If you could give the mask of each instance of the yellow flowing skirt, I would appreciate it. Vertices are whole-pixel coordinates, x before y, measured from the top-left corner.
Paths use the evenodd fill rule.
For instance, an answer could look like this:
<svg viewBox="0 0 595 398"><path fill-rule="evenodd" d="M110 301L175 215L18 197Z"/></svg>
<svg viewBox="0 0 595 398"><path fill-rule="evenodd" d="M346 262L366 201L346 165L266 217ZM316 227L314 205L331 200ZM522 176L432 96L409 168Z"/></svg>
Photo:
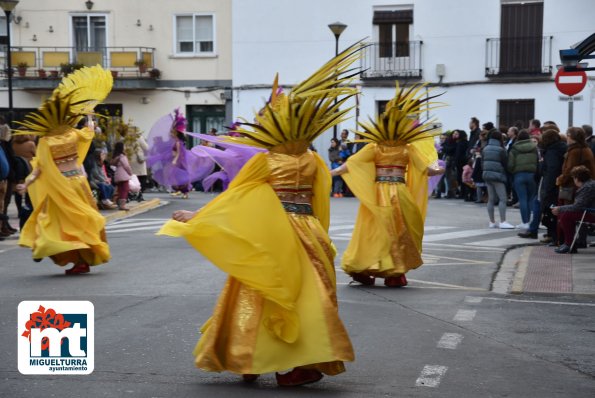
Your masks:
<svg viewBox="0 0 595 398"><path fill-rule="evenodd" d="M185 223L171 220L162 227L158 234L184 238L216 266L228 274L229 278L210 318L201 329L203 334L194 351L196 366L207 371L229 371L241 374L258 374L284 370L299 366L314 368L332 376L344 371L343 361L353 361L354 355L348 335L339 317L336 296L336 277L333 262L335 252L327 233L330 178L322 160L316 157L321 175L315 180L313 208L316 216L286 213L268 181L270 173L265 154L258 154L250 160L232 182L227 190L201 209L192 219Z"/></svg>
<svg viewBox="0 0 595 398"><path fill-rule="evenodd" d="M68 178L62 177L59 187L47 187L44 178L47 174L41 176L33 185L35 190L30 189L34 210L24 227L19 241L20 245L32 248L34 260L49 257L58 265L63 266L69 263L76 263L83 261L90 265L96 265L107 262L111 256L104 229L105 219L98 211L86 178L82 175ZM58 190L69 194L57 197L51 191Z"/></svg>
<svg viewBox="0 0 595 398"><path fill-rule="evenodd" d="M377 207L372 210L362 204L359 209L351 240L343 256L342 263L343 270L348 274L357 273L380 277L388 277L403 274L422 265L421 252L421 246L423 235L423 219L420 211L406 185L401 183L376 182Z"/></svg>
<svg viewBox="0 0 595 398"><path fill-rule="evenodd" d="M305 249L311 262L303 264L301 290L294 307L300 321L298 340L290 344L281 340L268 331L264 321L275 308L275 304L265 299L257 292L233 278L229 278L216 306L212 318L202 327L203 334L194 351L196 367L208 371L229 371L240 374L260 374L288 369L298 366L316 369L328 375L335 375L345 371L343 361L353 361L354 354L345 328L339 318L334 283L334 270L333 266L334 250L328 238L317 219L311 216L288 214L289 220Z"/></svg>

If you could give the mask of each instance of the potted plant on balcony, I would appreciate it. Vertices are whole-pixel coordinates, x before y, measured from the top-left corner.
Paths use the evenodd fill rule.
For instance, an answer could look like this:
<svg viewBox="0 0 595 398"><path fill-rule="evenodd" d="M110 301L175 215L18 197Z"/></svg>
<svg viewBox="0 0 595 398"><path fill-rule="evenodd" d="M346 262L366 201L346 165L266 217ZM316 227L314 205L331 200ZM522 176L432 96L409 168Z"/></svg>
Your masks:
<svg viewBox="0 0 595 398"><path fill-rule="evenodd" d="M154 68L149 71L149 76L154 79L159 79L161 76L161 72L159 69L155 68Z"/></svg>
<svg viewBox="0 0 595 398"><path fill-rule="evenodd" d="M142 59L140 59L135 62L135 66L137 66L139 70L139 73L142 74L147 72L148 65L146 61Z"/></svg>
<svg viewBox="0 0 595 398"><path fill-rule="evenodd" d="M17 66L18 75L21 77L27 76L26 75L27 69L29 66L27 62L19 62Z"/></svg>
<svg viewBox="0 0 595 398"><path fill-rule="evenodd" d="M71 63L62 63L64 64L60 64L60 70L64 77L76 70L83 68L84 66L83 64Z"/></svg>
<svg viewBox="0 0 595 398"><path fill-rule="evenodd" d="M118 76L118 71L113 70L109 71L111 72L113 78L116 79Z"/></svg>
<svg viewBox="0 0 595 398"><path fill-rule="evenodd" d="M53 78L58 78L59 76L59 71L57 70L51 70L50 73L50 77Z"/></svg>
<svg viewBox="0 0 595 398"><path fill-rule="evenodd" d="M47 74L45 69L38 69L38 77L43 79L47 78Z"/></svg>

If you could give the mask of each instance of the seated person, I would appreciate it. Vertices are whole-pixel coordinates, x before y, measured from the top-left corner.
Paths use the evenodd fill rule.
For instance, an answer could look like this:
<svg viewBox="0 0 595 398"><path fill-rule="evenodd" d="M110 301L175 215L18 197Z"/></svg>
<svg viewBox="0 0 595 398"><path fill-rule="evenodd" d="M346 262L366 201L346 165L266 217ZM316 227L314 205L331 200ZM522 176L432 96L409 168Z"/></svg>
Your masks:
<svg viewBox="0 0 595 398"><path fill-rule="evenodd" d="M564 243L554 250L558 253L576 253L576 247L571 248L575 232L576 222L580 221L585 210L591 209L593 212L587 212L583 221L595 223L595 182L592 178L590 170L584 166L577 166L572 169L570 174L577 188L574 204L555 207L552 208L552 214L558 216L558 225L563 234Z"/></svg>
<svg viewBox="0 0 595 398"><path fill-rule="evenodd" d="M111 179L107 176L104 163L107 153L104 149L96 149L94 153L95 158L89 173L88 176L89 184L93 190L97 190L99 197L99 204L102 209L106 210L118 208L111 200L114 193L114 188L111 184Z"/></svg>

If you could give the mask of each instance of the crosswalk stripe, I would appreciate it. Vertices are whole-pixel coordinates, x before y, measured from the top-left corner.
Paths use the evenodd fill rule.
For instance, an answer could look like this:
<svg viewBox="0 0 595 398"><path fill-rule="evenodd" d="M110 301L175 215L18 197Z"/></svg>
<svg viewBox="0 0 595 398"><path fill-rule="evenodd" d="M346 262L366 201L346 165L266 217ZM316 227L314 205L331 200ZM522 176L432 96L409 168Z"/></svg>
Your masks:
<svg viewBox="0 0 595 398"><path fill-rule="evenodd" d="M473 230L466 230L451 232L435 234L425 235L423 241L426 242L433 242L447 240L451 239L471 237L475 237L479 235L486 235L486 229L475 229ZM488 233L492 233L491 231Z"/></svg>
<svg viewBox="0 0 595 398"><path fill-rule="evenodd" d="M150 226L134 228L130 228L111 230L107 230L107 232L111 234L118 233L128 232L139 231L143 231L150 230L157 231L160 227L156 225L152 226Z"/></svg>
<svg viewBox="0 0 595 398"><path fill-rule="evenodd" d="M492 247L505 246L509 246L521 243L522 242L526 244L527 240L520 240L523 238L516 237L508 237L496 239L490 239L486 240L469 242L465 243L465 245L472 246L485 246Z"/></svg>
<svg viewBox="0 0 595 398"><path fill-rule="evenodd" d="M414 384L419 387L429 387L436 388L440 383L442 378L446 372L448 368L446 366L436 365L425 365L420 375Z"/></svg>
<svg viewBox="0 0 595 398"><path fill-rule="evenodd" d="M163 220L159 220L157 221L149 221L143 222L129 223L115 224L111 224L106 227L106 230L110 231L125 228L133 227L137 227L151 225L161 225L165 223L165 221Z"/></svg>

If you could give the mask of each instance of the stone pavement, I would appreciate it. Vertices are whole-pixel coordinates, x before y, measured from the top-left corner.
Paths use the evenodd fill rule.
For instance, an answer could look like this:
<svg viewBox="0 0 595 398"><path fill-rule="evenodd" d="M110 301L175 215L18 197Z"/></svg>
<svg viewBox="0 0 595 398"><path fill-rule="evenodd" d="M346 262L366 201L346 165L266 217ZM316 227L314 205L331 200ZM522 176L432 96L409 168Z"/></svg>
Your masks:
<svg viewBox="0 0 595 398"><path fill-rule="evenodd" d="M501 264L501 268L493 283L493 291L500 293L514 293L518 294L529 293L564 294L595 295L595 247L589 247L585 249L579 249L577 254L559 254L554 252L554 247L531 245L513 248L507 252ZM590 236L588 240L593 242L594 238Z"/></svg>

